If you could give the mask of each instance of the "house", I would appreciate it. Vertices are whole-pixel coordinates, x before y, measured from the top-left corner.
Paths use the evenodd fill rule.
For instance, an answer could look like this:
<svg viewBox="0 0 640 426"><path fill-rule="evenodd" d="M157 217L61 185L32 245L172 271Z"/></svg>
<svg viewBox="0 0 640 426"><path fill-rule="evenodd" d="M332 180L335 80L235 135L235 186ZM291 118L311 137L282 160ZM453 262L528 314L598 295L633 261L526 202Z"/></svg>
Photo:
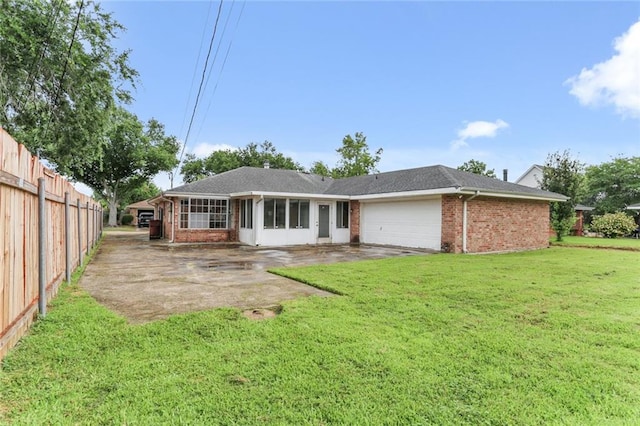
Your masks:
<svg viewBox="0 0 640 426"><path fill-rule="evenodd" d="M437 165L426 167L339 179L334 179L297 171L262 168L242 167L169 190L149 201L156 206L156 217L162 220L165 235L173 242L236 242L256 246L363 243L410 247L456 252L488 252L542 248L548 246L549 202L567 200L563 195Z"/></svg>
<svg viewBox="0 0 640 426"><path fill-rule="evenodd" d="M534 163L527 171L514 182L517 184L536 188L540 188L543 175L543 166ZM577 204L575 208L576 221L571 230L572 235L582 236L584 232L584 212L595 210L593 207ZM552 234L556 231L550 230Z"/></svg>
<svg viewBox="0 0 640 426"><path fill-rule="evenodd" d="M140 214L145 213L149 213L153 214L155 210L155 206L149 203L149 200L143 200L129 205L125 208L125 212L127 212L133 216L133 221L131 225L138 226L138 221Z"/></svg>
<svg viewBox="0 0 640 426"><path fill-rule="evenodd" d="M543 166L537 164L533 164L527 171L514 182L517 184L522 185L534 188L540 188L542 180L543 174Z"/></svg>

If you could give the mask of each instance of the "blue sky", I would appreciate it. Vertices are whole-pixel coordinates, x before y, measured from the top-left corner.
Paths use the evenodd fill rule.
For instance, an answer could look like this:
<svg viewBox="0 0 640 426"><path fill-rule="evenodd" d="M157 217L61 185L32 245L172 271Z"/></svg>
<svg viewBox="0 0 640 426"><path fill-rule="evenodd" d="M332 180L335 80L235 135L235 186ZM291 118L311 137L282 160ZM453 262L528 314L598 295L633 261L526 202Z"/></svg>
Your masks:
<svg viewBox="0 0 640 426"><path fill-rule="evenodd" d="M471 159L483 161L501 177L503 168L509 169L510 180L516 180L532 163L543 163L550 152L569 149L574 157L588 164L599 164L619 155L640 156L640 2L313 2L301 1L279 2L225 0L210 60L211 74L203 90L185 150L203 156L222 147L242 147L251 142L271 141L277 149L308 168L315 159L334 165L337 159L336 151L345 135L363 131L372 152L380 146L384 151L378 169L384 171L438 164L456 167ZM140 83L130 109L144 120L154 117L165 124L167 132L184 140L219 2L109 1L102 4L128 30L117 40L118 49L131 49L131 65L140 72ZM155 180L164 190L169 188L169 179L164 173Z"/></svg>

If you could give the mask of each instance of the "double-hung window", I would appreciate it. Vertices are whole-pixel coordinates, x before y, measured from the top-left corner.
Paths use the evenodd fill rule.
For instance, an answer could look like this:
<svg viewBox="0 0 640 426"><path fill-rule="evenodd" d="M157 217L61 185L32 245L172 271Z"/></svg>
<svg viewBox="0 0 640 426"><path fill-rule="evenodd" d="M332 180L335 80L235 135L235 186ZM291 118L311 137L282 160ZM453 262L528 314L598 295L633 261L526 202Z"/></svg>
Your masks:
<svg viewBox="0 0 640 426"><path fill-rule="evenodd" d="M309 211L310 201L308 200L291 199L289 202L289 229L309 229Z"/></svg>
<svg viewBox="0 0 640 426"><path fill-rule="evenodd" d="M336 211L336 228L349 228L349 201L338 201Z"/></svg>
<svg viewBox="0 0 640 426"><path fill-rule="evenodd" d="M228 200L224 199L201 199L191 198L180 200L180 228L187 229L227 229L229 217Z"/></svg>
<svg viewBox="0 0 640 426"><path fill-rule="evenodd" d="M240 228L253 229L253 199L241 199L240 202Z"/></svg>
<svg viewBox="0 0 640 426"><path fill-rule="evenodd" d="M264 198L264 229L286 229L286 199L272 198Z"/></svg>

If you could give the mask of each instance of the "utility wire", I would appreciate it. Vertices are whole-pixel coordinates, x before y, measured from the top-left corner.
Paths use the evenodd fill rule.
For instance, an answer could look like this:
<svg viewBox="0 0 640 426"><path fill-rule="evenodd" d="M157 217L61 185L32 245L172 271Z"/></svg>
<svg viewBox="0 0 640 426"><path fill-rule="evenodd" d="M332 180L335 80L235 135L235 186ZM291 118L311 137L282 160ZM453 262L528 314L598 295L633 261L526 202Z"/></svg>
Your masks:
<svg viewBox="0 0 640 426"><path fill-rule="evenodd" d="M190 120L186 136L182 147L180 156L178 166L176 166L176 170L181 164L184 152L187 145L193 122L197 109L205 78L209 60L212 48L217 30L218 23L220 18L223 4L223 0L221 0L219 6L217 16L215 22L213 32L210 41L207 55L205 61L201 78L193 109Z"/></svg>
<svg viewBox="0 0 640 426"><path fill-rule="evenodd" d="M231 39L227 48L225 56L220 70L213 90L211 96L210 100L205 111L204 116L205 117L207 116L211 106L213 102L213 99L222 76L227 60L233 44L233 40L239 26L240 21L246 4L246 0L245 0L242 5ZM203 120L197 134L197 138L199 136L204 126L204 120Z"/></svg>
<svg viewBox="0 0 640 426"><path fill-rule="evenodd" d="M197 73L199 63L202 50L204 44L207 25L211 11L211 7L214 1L210 1L209 6L207 10L207 14L201 36L200 44L196 61L194 65L193 73L188 96L185 106L183 115L183 119L179 134L182 134L187 120L189 105L191 101L193 91Z"/></svg>

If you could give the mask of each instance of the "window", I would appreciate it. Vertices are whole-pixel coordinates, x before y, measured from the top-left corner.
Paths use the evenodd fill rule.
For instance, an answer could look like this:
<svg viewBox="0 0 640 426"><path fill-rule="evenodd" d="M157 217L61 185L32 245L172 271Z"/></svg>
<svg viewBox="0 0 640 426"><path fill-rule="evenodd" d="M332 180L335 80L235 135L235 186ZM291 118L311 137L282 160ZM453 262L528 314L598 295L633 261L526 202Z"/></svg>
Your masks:
<svg viewBox="0 0 640 426"><path fill-rule="evenodd" d="M286 199L264 199L264 229L286 229Z"/></svg>
<svg viewBox="0 0 640 426"><path fill-rule="evenodd" d="M253 229L253 200L249 199L240 200L240 228Z"/></svg>
<svg viewBox="0 0 640 426"><path fill-rule="evenodd" d="M338 201L336 211L336 228L349 228L349 201Z"/></svg>
<svg viewBox="0 0 640 426"><path fill-rule="evenodd" d="M291 199L289 202L289 229L309 229L309 207L310 203L309 200L303 200Z"/></svg>
<svg viewBox="0 0 640 426"><path fill-rule="evenodd" d="M227 229L228 219L228 201L224 199L182 199L180 202L180 228L187 229Z"/></svg>

